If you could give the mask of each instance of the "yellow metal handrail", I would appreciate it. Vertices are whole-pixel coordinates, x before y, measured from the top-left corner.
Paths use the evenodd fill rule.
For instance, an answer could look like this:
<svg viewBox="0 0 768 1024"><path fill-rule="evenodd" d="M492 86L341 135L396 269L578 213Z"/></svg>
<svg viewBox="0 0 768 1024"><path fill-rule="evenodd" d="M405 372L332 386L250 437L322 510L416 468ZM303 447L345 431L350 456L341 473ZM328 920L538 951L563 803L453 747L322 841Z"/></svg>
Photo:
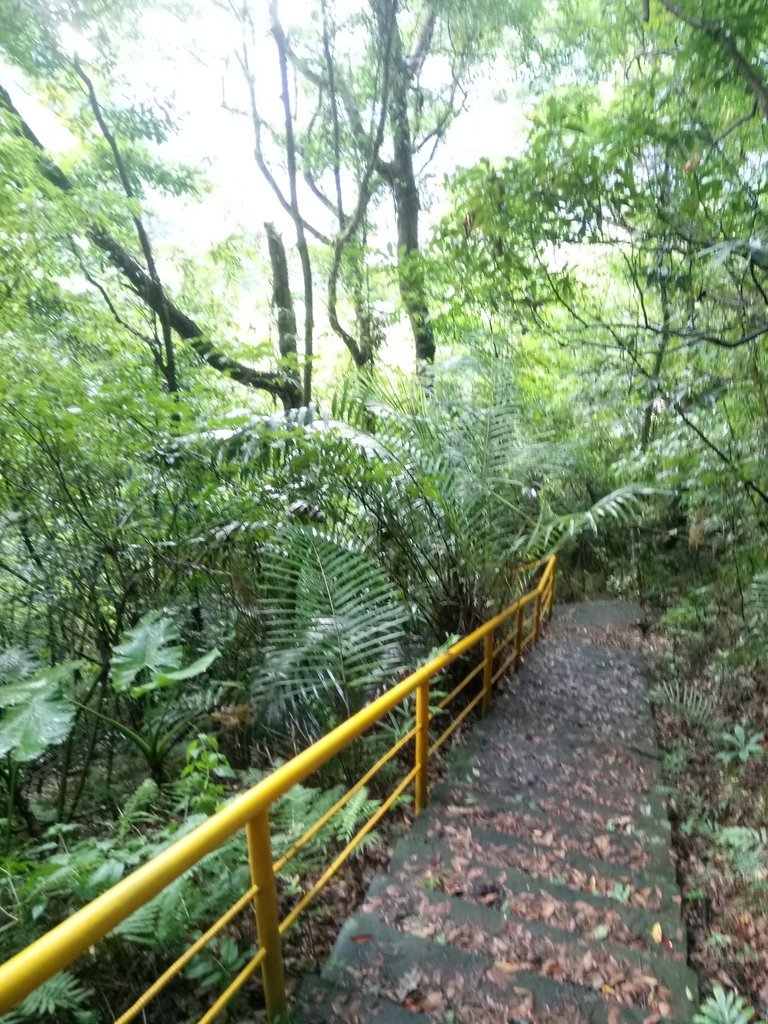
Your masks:
<svg viewBox="0 0 768 1024"><path fill-rule="evenodd" d="M429 759L479 703L487 713L494 683L512 664L517 669L526 646L538 642L542 621L552 610L557 562L555 555L548 559L535 588L395 686L244 793L192 831L0 966L0 1014L7 1012L48 979L65 968L241 828L245 829L252 886L120 1016L115 1024L129 1024L217 933L250 903L255 911L259 950L200 1019L200 1024L209 1024L260 965L268 1016L275 1017L286 1009L281 937L358 845L413 782L417 815L427 804ZM416 697L415 723L328 812L323 815L279 860L273 861L268 811L275 801L354 742L415 693ZM413 767L286 916L280 920L276 880L277 872L388 762L412 740L416 741ZM482 687L430 746L430 682L447 667L482 642L483 658L436 707L442 711L482 672ZM508 637L495 646L496 635L506 623L512 627ZM495 669L496 657L509 648L507 658Z"/></svg>

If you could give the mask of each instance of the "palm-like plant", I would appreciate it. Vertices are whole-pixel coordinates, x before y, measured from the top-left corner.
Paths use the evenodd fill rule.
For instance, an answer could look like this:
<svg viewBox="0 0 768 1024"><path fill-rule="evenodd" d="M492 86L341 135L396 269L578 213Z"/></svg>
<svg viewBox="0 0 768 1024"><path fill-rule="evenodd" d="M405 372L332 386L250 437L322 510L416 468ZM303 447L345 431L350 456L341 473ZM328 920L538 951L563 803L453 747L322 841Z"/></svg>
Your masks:
<svg viewBox="0 0 768 1024"><path fill-rule="evenodd" d="M383 559L439 642L448 632L467 632L507 603L515 593L520 565L546 555L586 528L596 529L600 518L625 515L638 500L638 488L627 487L606 496L584 511L557 513L545 498L552 481L566 473L570 452L565 445L531 440L525 436L524 417L505 368L458 361L436 373L434 390L427 395L419 386L380 387L371 404L379 419L376 458L383 461L389 473L373 472L362 489L361 500L374 519Z"/></svg>
<svg viewBox="0 0 768 1024"><path fill-rule="evenodd" d="M261 612L265 634L262 662L253 674L252 693L265 716L289 725L305 739L311 739L362 707L381 684L388 683L402 666L407 609L381 565L367 553L307 526L287 525L279 529L265 551L261 575Z"/></svg>
<svg viewBox="0 0 768 1024"><path fill-rule="evenodd" d="M422 382L402 377L360 386L333 409L338 418L277 425L272 442L271 430L247 431L230 443L232 458L241 452L246 476L256 462L269 473L272 489L288 496L287 522L275 530L262 549L256 601L248 611L263 633L263 654L250 679L259 720L291 729L295 742L312 738L366 702L407 660L411 665L449 635L468 632L509 602L515 595L521 565L543 556L605 515L623 515L637 497L631 487L603 498L586 511L559 514L545 498L568 473L571 451L565 446L526 438L525 419L505 367L458 360L436 369L432 390L425 392ZM422 644L407 657L403 650L407 622Z"/></svg>

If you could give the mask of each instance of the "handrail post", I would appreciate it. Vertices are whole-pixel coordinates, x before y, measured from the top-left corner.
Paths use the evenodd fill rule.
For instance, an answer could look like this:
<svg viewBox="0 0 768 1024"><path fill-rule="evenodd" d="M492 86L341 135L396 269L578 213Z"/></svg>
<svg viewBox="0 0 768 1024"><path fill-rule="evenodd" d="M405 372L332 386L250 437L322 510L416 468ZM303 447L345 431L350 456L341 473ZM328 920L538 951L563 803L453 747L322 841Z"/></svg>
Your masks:
<svg viewBox="0 0 768 1024"><path fill-rule="evenodd" d="M484 637L484 658L483 681L483 696L481 709L483 718L486 716L490 709L493 675L494 649L494 630L490 630Z"/></svg>
<svg viewBox="0 0 768 1024"><path fill-rule="evenodd" d="M522 652L523 628L524 624L524 605L519 605L517 611L515 637L515 656L514 667L516 672L521 662Z"/></svg>
<svg viewBox="0 0 768 1024"><path fill-rule="evenodd" d="M548 619L551 619L553 611L555 587L557 568L557 557L553 555L552 568L550 577L548 610Z"/></svg>
<svg viewBox="0 0 768 1024"><path fill-rule="evenodd" d="M262 965L262 976L267 1015L270 1020L286 1012L286 999L281 937L279 929L276 883L273 866L268 810L264 807L246 825L247 844L252 883L258 887L254 900L259 945L266 951Z"/></svg>
<svg viewBox="0 0 768 1024"><path fill-rule="evenodd" d="M426 808L428 799L429 728L429 679L426 679L418 685L416 692L415 756L417 772L415 779L415 811L417 815Z"/></svg>
<svg viewBox="0 0 768 1024"><path fill-rule="evenodd" d="M533 643L537 644L539 640L541 624L542 591L538 590L536 594L535 605L533 631Z"/></svg>

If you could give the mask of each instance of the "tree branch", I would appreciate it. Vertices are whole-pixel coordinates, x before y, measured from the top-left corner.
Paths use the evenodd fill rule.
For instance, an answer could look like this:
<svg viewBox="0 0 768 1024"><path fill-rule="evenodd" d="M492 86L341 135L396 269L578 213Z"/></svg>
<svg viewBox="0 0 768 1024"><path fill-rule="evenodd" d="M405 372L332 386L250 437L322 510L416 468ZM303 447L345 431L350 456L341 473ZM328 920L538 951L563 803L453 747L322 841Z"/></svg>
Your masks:
<svg viewBox="0 0 768 1024"><path fill-rule="evenodd" d="M135 212L132 217L149 274L159 297L159 315L163 336L164 358L156 355L156 361L165 379L167 388L170 393L178 392L178 384L172 335L165 294L157 268L148 234L140 217ZM106 122L92 81L76 58L74 63L75 71L86 87L91 108L100 130L112 153L116 169L126 197L134 201L136 197L124 159L114 136Z"/></svg>
<svg viewBox="0 0 768 1024"><path fill-rule="evenodd" d="M105 254L110 263L128 283L137 296L158 316L164 301L167 309L170 325L182 339L187 340L203 362L244 386L266 392L281 400L286 407L299 406L301 397L293 381L284 373L258 370L226 355L207 337L205 331L171 301L158 293L156 284L130 253L102 228L94 225L88 229L88 236L92 243ZM14 106L7 91L0 85L0 106L6 109L15 119L18 134L34 146L38 154L38 164L42 177L65 194L71 194L76 187L59 167L48 157L42 144Z"/></svg>
<svg viewBox="0 0 768 1024"><path fill-rule="evenodd" d="M250 113L254 134L254 157L259 169L286 213L294 220L294 215L290 199L286 197L268 165L265 158L262 143L262 131L265 124L259 112L256 95L256 79L250 67L247 48L244 44L242 53L237 56L248 86L251 109ZM304 219L299 217L302 228L324 244L330 245L330 240L327 236Z"/></svg>
<svg viewBox="0 0 768 1024"><path fill-rule="evenodd" d="M298 176L294 127L289 94L287 49L286 38L278 13L277 0L271 0L270 11L272 34L277 48L284 116L285 144L289 184L290 212L295 224L297 239L296 244L302 269L304 297L304 330L303 401L307 406L311 400L314 318L312 268L304 228L304 221L300 213L298 197Z"/></svg>
<svg viewBox="0 0 768 1024"><path fill-rule="evenodd" d="M732 33L718 22L713 22L696 15L676 0L661 0L662 5L671 13L678 17L690 27L694 28L709 38L728 59L733 67L745 83L759 107L764 118L768 120L768 86L754 67L737 46Z"/></svg>
<svg viewBox="0 0 768 1024"><path fill-rule="evenodd" d="M411 52L405 61L408 77L410 81L419 75L430 48L437 17L437 13L434 8L430 8L427 13Z"/></svg>

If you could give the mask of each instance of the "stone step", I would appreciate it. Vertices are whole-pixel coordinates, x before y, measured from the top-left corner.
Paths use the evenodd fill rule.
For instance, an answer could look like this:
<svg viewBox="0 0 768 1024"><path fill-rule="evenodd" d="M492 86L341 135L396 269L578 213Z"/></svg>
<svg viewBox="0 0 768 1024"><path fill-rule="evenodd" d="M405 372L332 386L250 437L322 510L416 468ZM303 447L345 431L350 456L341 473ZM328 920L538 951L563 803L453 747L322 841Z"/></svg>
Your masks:
<svg viewBox="0 0 768 1024"><path fill-rule="evenodd" d="M565 801L574 798L585 802L610 808L613 814L648 814L648 810L661 821L662 827L667 820L666 789L660 785L643 791L632 792L626 787L622 789L609 786L602 782L598 785L591 781L573 778L566 781L559 773L542 771L505 782L503 778L468 764L460 774L457 767L445 780L476 792L480 798L519 798L529 794L539 794L543 797Z"/></svg>
<svg viewBox="0 0 768 1024"><path fill-rule="evenodd" d="M678 904L668 902L655 911L624 903L595 892L579 890L557 881L535 877L515 869L501 867L470 858L456 856L440 842L426 848L423 843L407 838L398 845L390 865L390 873L396 881L451 895L492 908L524 921L542 920L542 914L553 924L586 937L602 932L607 927L611 940L620 944L675 959L685 948L685 931ZM654 935L657 925L661 925L663 942L657 945Z"/></svg>
<svg viewBox="0 0 768 1024"><path fill-rule="evenodd" d="M490 956L494 962L503 962L505 971L514 967L598 991L609 1002L616 1001L649 1009L649 1002L671 1004L676 1020L686 1020L696 1003L697 981L695 973L686 966L681 951L672 959L652 951L635 950L590 936L580 937L542 921L520 923L489 907L396 882L389 876L377 876L372 882L363 909L397 930L440 943L447 943L472 953Z"/></svg>
<svg viewBox="0 0 768 1024"><path fill-rule="evenodd" d="M574 712L565 701L563 706L551 705L546 709L526 713L519 711L513 719L500 713L495 716L498 726L498 735L502 742L504 729L507 722L519 732L529 731L535 736L543 736L561 729L561 736L567 736L574 742L593 747L605 747L607 751L625 750L637 753L646 759L653 751L652 741L654 736L649 722L644 717L614 716L608 713L603 716L587 709L581 714Z"/></svg>
<svg viewBox="0 0 768 1024"><path fill-rule="evenodd" d="M450 774L431 789L429 802L470 807L480 806L513 812L520 810L552 817L562 821L594 821L605 831L631 831L658 837L669 843L671 836L671 826L663 799L655 793L648 794L648 799L628 802L622 799L623 793L613 790L596 791L588 797L565 792L558 793L529 786L517 792L507 790L506 794L493 789L483 790L479 778L470 785L464 782L455 783Z"/></svg>
<svg viewBox="0 0 768 1024"><path fill-rule="evenodd" d="M500 809L478 805L467 807L462 805L433 803L418 820L413 831L415 835L426 835L425 830L440 837L446 829L453 838L453 844L460 853L462 835L468 845L481 841L474 833L485 832L487 840L502 843L507 839L514 839L519 847L560 851L562 860L572 854L622 869L635 871L666 881L668 889L676 886L676 871L669 842L658 836L649 837L639 832L626 834L618 830L608 831L592 823L573 823L539 813L516 809ZM495 839L491 840L490 833L496 833Z"/></svg>
<svg viewBox="0 0 768 1024"><path fill-rule="evenodd" d="M458 737L448 754L446 775L431 789L429 806L396 848L387 874L373 879L363 908L346 922L321 977L302 984L296 1018L304 1024L630 1024L691 1021L697 998L696 977L686 964L686 937L665 803L659 786L660 762L646 694L644 659L633 649L640 610L609 602L561 610L540 646L528 650L520 672L499 682L489 716Z"/></svg>
<svg viewBox="0 0 768 1024"><path fill-rule="evenodd" d="M568 626L606 628L614 627L623 628L639 628L645 626L646 616L641 606L635 602L614 600L599 600L574 603L558 603L553 606L552 630L561 625Z"/></svg>
<svg viewBox="0 0 768 1024"><path fill-rule="evenodd" d="M653 729L649 726L647 732L634 744L623 745L610 736L605 741L597 742L593 739L586 739L574 722L567 719L562 723L548 723L537 727L535 723L523 723L516 707L520 694L513 694L510 702L504 695L492 703L489 715L474 722L464 741L470 748L480 751L488 745L499 748L510 745L510 735L514 740L514 749L528 756L536 756L541 749L545 756L554 756L569 762L581 760L588 755L593 755L607 764L628 764L634 768L639 762L643 771L652 771L660 760ZM506 709L514 701L513 711Z"/></svg>
<svg viewBox="0 0 768 1024"><path fill-rule="evenodd" d="M659 758L653 725L650 719L619 719L609 715L608 723L596 723L594 719L584 720L567 704L551 716L542 714L540 709L535 709L532 715L522 713L518 705L521 694L512 694L514 701L514 710L507 710L508 701L503 695L493 703L488 717L475 723L465 742L472 748L480 751L480 744L489 743L495 748L509 746L509 736L514 736L514 746L534 757L538 752L537 748L544 748L543 753L567 761L579 760L579 754L588 750L607 764L626 763L634 767L640 763L643 773L653 772L655 766L658 771Z"/></svg>
<svg viewBox="0 0 768 1024"><path fill-rule="evenodd" d="M427 854L439 841L452 856L474 859L492 866L509 868L534 877L557 882L579 891L590 892L653 911L667 908L671 913L682 904L679 890L671 876L631 870L605 861L593 859L552 844L539 846L526 840L476 827L458 827L438 821L429 824L426 816L424 822L419 821L411 834L412 845L417 849L420 842Z"/></svg>
<svg viewBox="0 0 768 1024"><path fill-rule="evenodd" d="M428 1024L430 1017L410 1010L388 999L362 988L347 988L321 977L311 977L303 981L291 1005L290 1021L296 1024Z"/></svg>
<svg viewBox="0 0 768 1024"><path fill-rule="evenodd" d="M495 961L490 955L467 952L449 944L435 942L391 928L373 915L361 912L346 921L324 973L326 980L347 989L366 992L366 998L389 1000L395 1005L424 1015L436 1024L452 1019L458 1024L499 1024L506 1021L524 1021L529 1024L641 1024L654 1011L659 1021L671 1019L671 1004L661 1006L670 1013L661 1013L659 1007L641 1008L611 1003L602 995L585 987L554 980L537 972L510 969L513 965Z"/></svg>
<svg viewBox="0 0 768 1024"><path fill-rule="evenodd" d="M548 783L555 779L559 787L571 788L579 785L599 790L621 791L642 798L656 790L659 784L659 761L632 751L629 755L615 747L602 747L579 744L567 745L561 737L553 743L550 737L516 739L514 747L488 733L481 733L479 726L476 734L452 750L448 766L449 776L457 781L472 781L482 779L485 786L509 793L529 787L548 788Z"/></svg>

